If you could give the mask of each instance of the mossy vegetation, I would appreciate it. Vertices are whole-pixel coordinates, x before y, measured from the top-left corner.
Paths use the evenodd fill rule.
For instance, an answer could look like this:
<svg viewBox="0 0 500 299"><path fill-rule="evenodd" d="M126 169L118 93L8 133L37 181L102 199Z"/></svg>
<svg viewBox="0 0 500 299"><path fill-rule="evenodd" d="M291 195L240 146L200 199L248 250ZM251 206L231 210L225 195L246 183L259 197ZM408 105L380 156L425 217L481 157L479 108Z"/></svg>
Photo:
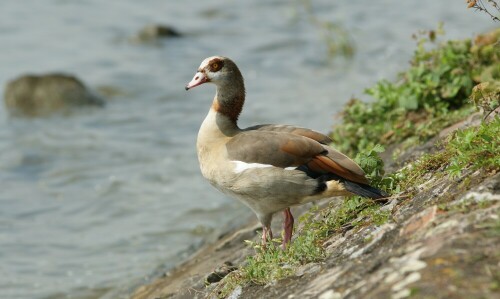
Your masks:
<svg viewBox="0 0 500 299"><path fill-rule="evenodd" d="M432 154L426 154L397 171L386 175L383 169L384 164L379 154L384 151L384 147L396 143L408 142L418 144L434 136L444 128L468 116L478 107L491 114L499 95L491 88L500 82L500 73L491 69L500 65L500 51L493 51L492 48L500 36L500 29L495 32L494 44L468 41L449 41L426 50L427 43L433 43L438 31L429 33L425 38L421 37L409 70L401 74L396 83L382 80L366 91L375 98L373 102L365 103L355 99L349 102L342 113L343 123L336 126L333 131L334 146L351 155L357 154L355 160L365 171L372 184L394 195L393 199L410 198L415 187L429 179L429 174L435 177L461 178L464 183L468 181L463 176L464 171L480 170L486 173L500 172L500 118L497 114L491 121L485 121L478 126L455 131L437 146L441 149ZM226 297L237 285L267 284L294 274L304 264L321 261L326 255L323 244L332 234L369 225L381 225L391 219L391 211L380 208L380 203L360 197L350 197L321 209L317 207L300 217L296 237L286 250L279 249L280 240L274 240L264 249L257 243L247 241L255 250L255 255L248 257L244 265L224 278L213 291L217 296ZM486 100L478 95L470 97L473 87L483 79L490 82Z"/></svg>
<svg viewBox="0 0 500 299"><path fill-rule="evenodd" d="M396 172L388 176L397 182L399 190L410 190L411 188L420 184L426 179L425 174L431 173L435 176L449 175L451 179L459 177L464 170L480 170L495 173L500 171L500 117L496 116L491 122L484 122L478 126L456 131L443 141L442 150L432 154L425 154L420 159Z"/></svg>
<svg viewBox="0 0 500 299"><path fill-rule="evenodd" d="M343 122L333 127L332 138L337 148L349 155L372 148L377 144L386 145L404 142L419 143L427 140L445 127L450 125L467 116L475 109L468 98L474 85L486 81L500 81L500 51L496 43L500 34L500 29L494 32L496 39L481 38L475 44L470 40L450 41L437 45L435 36L441 34L441 29L420 36L417 48L408 70L400 74L397 81L393 82L382 80L364 91L375 100L368 103L353 99L347 104L341 114Z"/></svg>

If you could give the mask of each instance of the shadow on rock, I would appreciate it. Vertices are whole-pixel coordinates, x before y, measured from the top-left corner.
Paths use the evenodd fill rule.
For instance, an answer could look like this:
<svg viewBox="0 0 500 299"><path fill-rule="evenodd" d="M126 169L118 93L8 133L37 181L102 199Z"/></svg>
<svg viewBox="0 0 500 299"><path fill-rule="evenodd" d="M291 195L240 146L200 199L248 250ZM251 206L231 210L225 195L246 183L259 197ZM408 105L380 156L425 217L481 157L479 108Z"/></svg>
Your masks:
<svg viewBox="0 0 500 299"><path fill-rule="evenodd" d="M9 82L6 87L4 97L5 106L11 115L16 116L34 117L39 116L46 116L58 112L69 112L76 108L93 106L100 107L104 106L104 101L85 86L80 80L73 76L65 74L47 74L43 75L24 75Z"/></svg>

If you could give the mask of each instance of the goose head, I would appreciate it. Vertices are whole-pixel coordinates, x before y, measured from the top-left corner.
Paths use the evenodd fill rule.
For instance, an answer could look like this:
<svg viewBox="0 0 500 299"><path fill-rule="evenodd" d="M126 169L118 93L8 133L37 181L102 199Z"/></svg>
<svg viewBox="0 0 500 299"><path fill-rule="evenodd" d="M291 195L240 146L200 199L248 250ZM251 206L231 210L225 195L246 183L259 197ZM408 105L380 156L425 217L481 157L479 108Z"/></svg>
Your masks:
<svg viewBox="0 0 500 299"><path fill-rule="evenodd" d="M186 85L185 89L188 90L205 83L213 83L219 87L223 87L227 85L230 85L243 80L240 72L236 65L233 61L226 57L220 56L213 56L207 58L203 60L198 69L192 80Z"/></svg>

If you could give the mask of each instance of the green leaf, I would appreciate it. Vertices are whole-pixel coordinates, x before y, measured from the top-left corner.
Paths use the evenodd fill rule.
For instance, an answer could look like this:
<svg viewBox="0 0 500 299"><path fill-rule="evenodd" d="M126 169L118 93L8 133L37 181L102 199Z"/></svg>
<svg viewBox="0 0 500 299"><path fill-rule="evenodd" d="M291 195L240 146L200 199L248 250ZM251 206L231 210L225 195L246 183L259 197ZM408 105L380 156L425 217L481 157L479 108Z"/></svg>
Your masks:
<svg viewBox="0 0 500 299"><path fill-rule="evenodd" d="M385 150L384 146L380 145L381 144L376 144L372 149L373 152L380 153L384 152Z"/></svg>

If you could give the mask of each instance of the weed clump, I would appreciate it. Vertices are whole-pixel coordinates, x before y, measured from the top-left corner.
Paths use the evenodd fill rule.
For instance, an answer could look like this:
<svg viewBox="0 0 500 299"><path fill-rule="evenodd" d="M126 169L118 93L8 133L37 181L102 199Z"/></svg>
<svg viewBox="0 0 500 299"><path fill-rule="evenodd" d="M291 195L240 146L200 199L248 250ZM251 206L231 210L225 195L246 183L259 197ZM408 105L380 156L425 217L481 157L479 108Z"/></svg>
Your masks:
<svg viewBox="0 0 500 299"><path fill-rule="evenodd" d="M463 170L467 169L473 171L478 170L495 173L500 171L500 117L496 116L491 122L483 122L480 126L472 127L457 131L450 135L442 144L443 149L433 154L425 154L418 160L404 168L392 174L391 177L395 177L398 185L401 190L406 190L422 183L425 178L425 174L432 173L437 176L440 175L449 175L452 179L461 176Z"/></svg>
<svg viewBox="0 0 500 299"><path fill-rule="evenodd" d="M440 34L442 30L438 29L437 32L431 32L427 37L420 37L410 68L401 74L396 82L381 80L364 92L374 98L374 102L366 103L353 99L347 104L341 114L343 122L333 128L332 137L335 147L349 155L371 148L377 144L388 145L408 140L414 143L424 142L442 129L464 118L473 111L469 96L474 85L486 81L500 81L500 52L496 43L500 34L500 30L493 31L494 38L477 39L475 43L470 40L448 41L439 45L434 42L436 34ZM434 46L429 49L425 48L430 42Z"/></svg>

